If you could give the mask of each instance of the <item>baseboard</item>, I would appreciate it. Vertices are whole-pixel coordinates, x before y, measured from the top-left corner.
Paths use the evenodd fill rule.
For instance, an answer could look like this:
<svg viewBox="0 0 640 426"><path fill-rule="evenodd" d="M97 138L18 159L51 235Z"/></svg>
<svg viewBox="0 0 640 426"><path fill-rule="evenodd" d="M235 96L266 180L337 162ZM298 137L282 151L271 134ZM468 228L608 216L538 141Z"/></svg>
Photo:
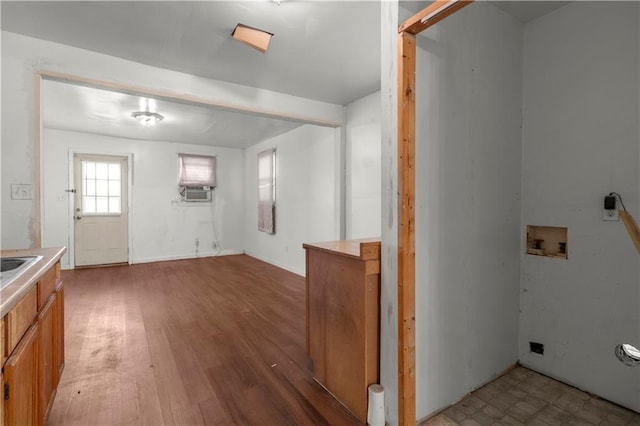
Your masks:
<svg viewBox="0 0 640 426"><path fill-rule="evenodd" d="M281 264L281 263L269 258L255 254L250 251L245 251L244 254L275 266L282 269L300 276L305 277L305 271L301 271L286 265Z"/></svg>
<svg viewBox="0 0 640 426"><path fill-rule="evenodd" d="M135 258L132 260L132 264L152 263L153 262L176 260L203 258L221 256L236 255L243 254L243 252L238 250L223 250L219 253L213 251L200 253L196 256L194 253L187 254L168 256L164 256L144 258Z"/></svg>

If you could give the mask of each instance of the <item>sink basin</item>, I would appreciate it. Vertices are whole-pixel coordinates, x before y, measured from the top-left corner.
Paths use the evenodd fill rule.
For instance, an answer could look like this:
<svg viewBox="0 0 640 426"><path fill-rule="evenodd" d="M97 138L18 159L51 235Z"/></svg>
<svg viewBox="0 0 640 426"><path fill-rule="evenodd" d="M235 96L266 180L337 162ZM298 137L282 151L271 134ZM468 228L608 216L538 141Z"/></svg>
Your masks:
<svg viewBox="0 0 640 426"><path fill-rule="evenodd" d="M42 256L21 256L19 257L4 257L0 258L0 289L4 288L10 284L37 262L42 259Z"/></svg>
<svg viewBox="0 0 640 426"><path fill-rule="evenodd" d="M16 269L28 261L29 260L27 260L23 258L1 258L0 261L0 272L4 272L9 271Z"/></svg>

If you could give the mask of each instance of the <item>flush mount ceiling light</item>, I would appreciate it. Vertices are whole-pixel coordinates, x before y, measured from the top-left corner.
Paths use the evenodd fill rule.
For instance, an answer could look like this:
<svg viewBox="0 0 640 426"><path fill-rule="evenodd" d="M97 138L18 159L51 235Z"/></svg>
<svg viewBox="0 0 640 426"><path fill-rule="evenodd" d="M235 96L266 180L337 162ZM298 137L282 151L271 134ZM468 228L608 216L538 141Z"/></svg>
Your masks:
<svg viewBox="0 0 640 426"><path fill-rule="evenodd" d="M143 124L149 126L153 125L158 122L163 120L164 117L160 114L154 112L146 111L137 111L139 112L134 112L130 115L136 119Z"/></svg>
<svg viewBox="0 0 640 426"><path fill-rule="evenodd" d="M237 40L248 45L253 48L263 53L265 53L268 47L270 40L274 33L272 33L238 23L231 34L232 37Z"/></svg>

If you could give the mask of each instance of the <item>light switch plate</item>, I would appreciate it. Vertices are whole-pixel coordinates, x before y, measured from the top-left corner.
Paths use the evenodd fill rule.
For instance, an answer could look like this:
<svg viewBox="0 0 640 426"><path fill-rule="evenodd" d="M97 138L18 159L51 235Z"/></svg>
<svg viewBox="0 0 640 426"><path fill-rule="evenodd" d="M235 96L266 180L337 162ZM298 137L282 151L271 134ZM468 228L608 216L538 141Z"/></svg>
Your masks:
<svg viewBox="0 0 640 426"><path fill-rule="evenodd" d="M32 200L32 184L11 184L11 199L16 200Z"/></svg>

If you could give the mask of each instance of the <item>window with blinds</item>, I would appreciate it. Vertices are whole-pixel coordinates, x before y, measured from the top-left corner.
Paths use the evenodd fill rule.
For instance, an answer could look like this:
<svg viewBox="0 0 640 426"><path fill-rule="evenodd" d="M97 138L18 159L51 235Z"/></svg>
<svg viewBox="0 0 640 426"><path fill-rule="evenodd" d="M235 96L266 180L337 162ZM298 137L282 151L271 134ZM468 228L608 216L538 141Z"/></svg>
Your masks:
<svg viewBox="0 0 640 426"><path fill-rule="evenodd" d="M180 169L178 186L182 188L205 187L210 187L212 190L216 185L216 156L210 156L199 155L179 153L179 159Z"/></svg>
<svg viewBox="0 0 640 426"><path fill-rule="evenodd" d="M275 179L276 149L270 149L258 153L257 160L258 196L258 229L263 232L272 234L275 233Z"/></svg>

